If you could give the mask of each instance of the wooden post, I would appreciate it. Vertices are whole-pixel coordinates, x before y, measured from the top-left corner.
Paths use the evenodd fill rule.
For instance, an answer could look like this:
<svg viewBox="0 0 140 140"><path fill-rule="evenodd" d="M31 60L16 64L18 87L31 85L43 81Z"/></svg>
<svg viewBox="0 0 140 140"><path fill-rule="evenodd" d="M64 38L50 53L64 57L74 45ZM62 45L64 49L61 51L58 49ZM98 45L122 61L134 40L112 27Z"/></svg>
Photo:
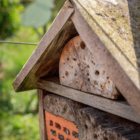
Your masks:
<svg viewBox="0 0 140 140"><path fill-rule="evenodd" d="M45 122L45 118L43 106L43 99L45 94L43 90L39 89L38 90L38 98L39 112L39 121L40 135L40 140L47 140L46 127Z"/></svg>

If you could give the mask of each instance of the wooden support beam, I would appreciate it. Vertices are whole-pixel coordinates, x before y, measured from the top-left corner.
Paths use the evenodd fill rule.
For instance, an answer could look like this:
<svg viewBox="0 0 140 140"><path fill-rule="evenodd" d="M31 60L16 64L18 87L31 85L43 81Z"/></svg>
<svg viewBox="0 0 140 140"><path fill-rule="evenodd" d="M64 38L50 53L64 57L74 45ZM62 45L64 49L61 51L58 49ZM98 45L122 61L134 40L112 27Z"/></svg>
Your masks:
<svg viewBox="0 0 140 140"><path fill-rule="evenodd" d="M54 82L55 81L53 78L52 82L44 80L39 80L37 84L38 88L40 88L53 93L69 98L73 100L99 109L113 114L129 120L133 121L137 123L140 123L140 117L127 102L121 101L116 101L108 99L94 95L80 91L70 88L63 86L59 84Z"/></svg>
<svg viewBox="0 0 140 140"><path fill-rule="evenodd" d="M47 140L46 128L45 121L45 116L43 106L43 102L44 94L43 90L39 89L38 90L38 98L39 112L39 121L40 135L40 140Z"/></svg>

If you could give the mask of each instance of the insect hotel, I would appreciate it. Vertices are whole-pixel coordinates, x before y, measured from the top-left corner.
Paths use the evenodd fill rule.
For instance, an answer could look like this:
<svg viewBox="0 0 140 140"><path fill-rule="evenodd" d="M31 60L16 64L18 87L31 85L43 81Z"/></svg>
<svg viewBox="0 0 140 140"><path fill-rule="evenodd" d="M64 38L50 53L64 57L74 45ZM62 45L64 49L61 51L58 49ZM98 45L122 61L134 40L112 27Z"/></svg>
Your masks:
<svg viewBox="0 0 140 140"><path fill-rule="evenodd" d="M43 140L121 140L140 140L140 77L139 79L140 58L140 0L134 0L72 0L66 2L50 28L46 33L33 53L25 65L17 76L13 84L16 92L34 89L38 90L39 111L40 133L40 139Z"/></svg>

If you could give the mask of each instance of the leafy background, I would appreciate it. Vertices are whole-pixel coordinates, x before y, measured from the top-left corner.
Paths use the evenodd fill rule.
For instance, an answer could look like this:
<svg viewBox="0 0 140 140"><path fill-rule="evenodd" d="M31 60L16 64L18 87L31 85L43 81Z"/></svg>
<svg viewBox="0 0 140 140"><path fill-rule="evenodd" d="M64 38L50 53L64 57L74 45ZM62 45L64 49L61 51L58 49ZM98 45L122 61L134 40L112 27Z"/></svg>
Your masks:
<svg viewBox="0 0 140 140"><path fill-rule="evenodd" d="M37 94L36 90L28 91L24 92L16 93L13 88L12 83L16 76L19 72L32 53L37 46L27 45L8 44L0 43L0 140L28 140L32 139L37 140L39 139L39 128L38 109L38 105ZM44 34L44 28L48 29L62 6L66 0L52 0L53 5L49 10L44 10L44 16L50 14L48 20L41 19L43 24L36 26L31 25L32 21L31 23L27 17L25 22L29 24L24 24L25 19L24 15L28 10L34 12L34 9L33 11L29 9L35 3L45 1L43 2L51 1L51 0L35 0L37 1L31 0L0 0L0 40L22 42L39 43ZM45 8L47 9L47 4Z"/></svg>

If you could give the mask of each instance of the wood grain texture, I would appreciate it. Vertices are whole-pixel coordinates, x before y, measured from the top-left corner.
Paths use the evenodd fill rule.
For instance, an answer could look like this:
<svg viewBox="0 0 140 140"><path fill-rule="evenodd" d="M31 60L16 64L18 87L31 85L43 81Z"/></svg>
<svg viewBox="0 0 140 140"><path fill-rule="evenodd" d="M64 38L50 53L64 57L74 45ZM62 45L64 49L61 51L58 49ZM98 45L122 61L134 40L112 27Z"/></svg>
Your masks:
<svg viewBox="0 0 140 140"><path fill-rule="evenodd" d="M61 54L62 49L65 45L69 39L70 39L74 36L78 34L77 33L73 24L70 20L68 20L74 10L72 5L67 1L59 13L57 17L50 28L46 33L40 42L38 46L35 50L32 55L27 62L20 72L17 76L13 83L13 84L15 91L22 91L26 90L33 89L37 88L36 83L39 78L45 75L46 76L50 76L54 74L58 73L58 66L59 58Z"/></svg>
<svg viewBox="0 0 140 140"><path fill-rule="evenodd" d="M43 91L44 90L38 89L38 98L39 112L39 121L40 135L40 140L47 140L46 128L45 121L45 117L43 105L43 100L44 96Z"/></svg>
<svg viewBox="0 0 140 140"><path fill-rule="evenodd" d="M107 73L121 93L132 107L133 107L136 112L140 115L140 108L139 104L140 98L140 91L136 86L133 81L129 78L128 74L125 72L121 66L112 55L110 52L103 43L98 35L92 30L90 26L79 11L75 5L75 12L71 18L77 30L83 41L84 41L88 48L95 57L101 66L105 69ZM90 16L91 20L92 22L92 18ZM82 25L80 24L78 23L82 23ZM122 59L121 61L123 61Z"/></svg>
<svg viewBox="0 0 140 140"><path fill-rule="evenodd" d="M106 71L102 68L89 50L85 44L82 40L80 36L76 36L69 41L64 48L62 53L61 56L59 64L59 71L60 83L63 85L77 89L82 91L91 93L106 97L106 98L117 99L119 98L120 94L117 90L114 83L112 81L106 73Z"/></svg>
<svg viewBox="0 0 140 140"><path fill-rule="evenodd" d="M97 109L89 107L85 108L84 108L77 111L78 123L79 140L118 140L139 140L140 138L140 124L137 124L135 123L119 117L106 112L101 111Z"/></svg>
<svg viewBox="0 0 140 140"><path fill-rule="evenodd" d="M124 118L135 122L140 123L140 117L133 109L130 105L125 102L117 101L110 100L105 98L101 97L91 94L90 94L80 91L70 88L57 84L53 82L43 80L39 80L38 83L38 87L47 91L60 95L64 97L66 97L73 100L99 109L113 114Z"/></svg>

